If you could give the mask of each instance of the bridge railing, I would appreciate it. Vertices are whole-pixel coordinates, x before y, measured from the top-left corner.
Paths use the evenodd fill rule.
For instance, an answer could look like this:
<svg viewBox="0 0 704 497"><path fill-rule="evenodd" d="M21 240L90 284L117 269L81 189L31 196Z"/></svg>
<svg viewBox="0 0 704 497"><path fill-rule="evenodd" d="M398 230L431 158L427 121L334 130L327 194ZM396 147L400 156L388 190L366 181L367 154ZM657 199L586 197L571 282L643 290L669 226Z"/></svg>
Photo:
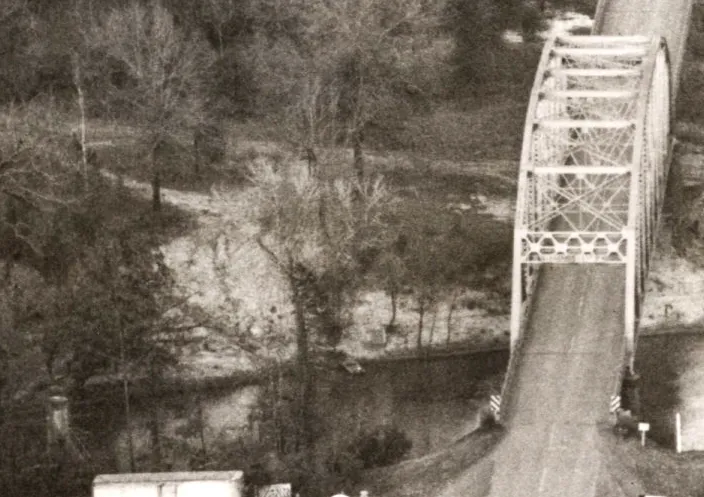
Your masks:
<svg viewBox="0 0 704 497"><path fill-rule="evenodd" d="M533 266L533 274L527 279L526 288L526 297L520 306L520 330L512 344L506 373L502 387L501 394L500 412L499 421L503 423L507 423L508 419L507 413L510 414L511 396L522 352L529 326L531 314L534 308L534 303L539 283L541 268L538 266Z"/></svg>

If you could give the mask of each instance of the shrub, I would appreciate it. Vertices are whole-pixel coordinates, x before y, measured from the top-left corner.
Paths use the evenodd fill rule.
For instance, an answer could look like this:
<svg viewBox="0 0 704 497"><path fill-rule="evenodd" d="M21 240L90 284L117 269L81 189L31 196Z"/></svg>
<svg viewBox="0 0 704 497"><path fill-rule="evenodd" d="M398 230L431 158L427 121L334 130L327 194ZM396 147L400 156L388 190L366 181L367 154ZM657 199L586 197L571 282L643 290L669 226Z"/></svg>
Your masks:
<svg viewBox="0 0 704 497"><path fill-rule="evenodd" d="M193 144L196 168L218 162L222 162L225 158L227 145L225 131L222 126L213 123L209 123L199 127L194 134L194 140Z"/></svg>
<svg viewBox="0 0 704 497"><path fill-rule="evenodd" d="M489 407L485 405L480 408L477 413L477 425L476 429L482 431L490 431L499 427L499 425L493 412Z"/></svg>
<svg viewBox="0 0 704 497"><path fill-rule="evenodd" d="M402 460L412 447L412 442L404 432L393 426L384 426L375 429L369 433L361 436L353 445L350 450L353 453L361 460L363 468L367 469L386 466L394 464Z"/></svg>

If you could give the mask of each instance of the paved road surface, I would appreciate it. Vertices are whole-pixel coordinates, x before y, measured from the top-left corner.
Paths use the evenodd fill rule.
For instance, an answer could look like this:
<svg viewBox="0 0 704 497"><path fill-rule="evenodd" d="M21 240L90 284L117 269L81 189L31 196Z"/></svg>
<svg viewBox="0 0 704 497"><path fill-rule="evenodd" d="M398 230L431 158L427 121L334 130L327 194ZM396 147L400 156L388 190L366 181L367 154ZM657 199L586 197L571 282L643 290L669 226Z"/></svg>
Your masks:
<svg viewBox="0 0 704 497"><path fill-rule="evenodd" d="M508 413L509 432L506 439L497 449L491 487L491 497L538 496L584 497L595 495L595 488L603 470L597 432L609 429L608 405L623 358L623 332L624 268L620 266L556 265L545 267L533 317L521 359Z"/></svg>
<svg viewBox="0 0 704 497"><path fill-rule="evenodd" d="M600 32L604 35L636 35L665 36L668 45L674 82L678 83L691 13L692 0L609 0L604 3L604 14Z"/></svg>
<svg viewBox="0 0 704 497"><path fill-rule="evenodd" d="M599 433L609 429L608 405L623 358L623 337L625 276L623 267L602 265L545 266L517 377L508 411L508 433L493 455L493 470L489 492L490 497L566 497L590 497L602 494L612 480L609 459L603 452ZM605 3L601 35L665 35L670 49L674 76L679 74L692 0L611 0ZM636 495L640 490L633 488L624 492Z"/></svg>

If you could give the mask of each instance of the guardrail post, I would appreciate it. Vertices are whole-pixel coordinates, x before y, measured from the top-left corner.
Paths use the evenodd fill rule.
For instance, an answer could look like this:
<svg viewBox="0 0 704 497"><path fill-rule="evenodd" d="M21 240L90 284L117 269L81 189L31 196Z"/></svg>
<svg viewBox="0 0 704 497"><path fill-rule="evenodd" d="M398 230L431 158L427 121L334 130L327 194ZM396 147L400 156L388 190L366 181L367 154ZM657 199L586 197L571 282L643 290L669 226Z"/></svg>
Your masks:
<svg viewBox="0 0 704 497"><path fill-rule="evenodd" d="M490 408L495 418L496 422L500 422L501 412L501 406L502 400L501 395L490 395Z"/></svg>
<svg viewBox="0 0 704 497"><path fill-rule="evenodd" d="M678 411L675 416L675 421L676 449L676 453L682 453L681 427L681 416Z"/></svg>

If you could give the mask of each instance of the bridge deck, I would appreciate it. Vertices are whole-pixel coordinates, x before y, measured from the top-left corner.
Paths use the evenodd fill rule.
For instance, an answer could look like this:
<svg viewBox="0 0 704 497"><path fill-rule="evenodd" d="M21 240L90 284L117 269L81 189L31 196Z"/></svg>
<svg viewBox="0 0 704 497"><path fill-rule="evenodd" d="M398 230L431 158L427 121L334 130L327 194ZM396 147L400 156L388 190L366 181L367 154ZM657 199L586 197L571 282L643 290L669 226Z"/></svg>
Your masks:
<svg viewBox="0 0 704 497"><path fill-rule="evenodd" d="M606 406L623 360L623 308L625 272L623 266L569 265L545 267L534 307L534 312L524 347L508 412L509 433L495 454L495 470L492 479L491 496L529 495L534 496L592 496L603 471L597 433L610 427Z"/></svg>
<svg viewBox="0 0 704 497"><path fill-rule="evenodd" d="M493 470L489 494L493 497L514 497L518 495L589 497L602 494L610 477L608 464L602 452L599 432L608 429L604 413L619 370L623 365L623 339L625 276L623 266L571 265L544 268L531 321L519 365L508 411L508 434L493 454ZM640 0L610 0L602 3L603 13L598 30L603 35L662 35L666 37L670 53L674 85L678 80L691 10L691 0L650 0L646 8ZM637 495L643 489L619 489L618 494Z"/></svg>

